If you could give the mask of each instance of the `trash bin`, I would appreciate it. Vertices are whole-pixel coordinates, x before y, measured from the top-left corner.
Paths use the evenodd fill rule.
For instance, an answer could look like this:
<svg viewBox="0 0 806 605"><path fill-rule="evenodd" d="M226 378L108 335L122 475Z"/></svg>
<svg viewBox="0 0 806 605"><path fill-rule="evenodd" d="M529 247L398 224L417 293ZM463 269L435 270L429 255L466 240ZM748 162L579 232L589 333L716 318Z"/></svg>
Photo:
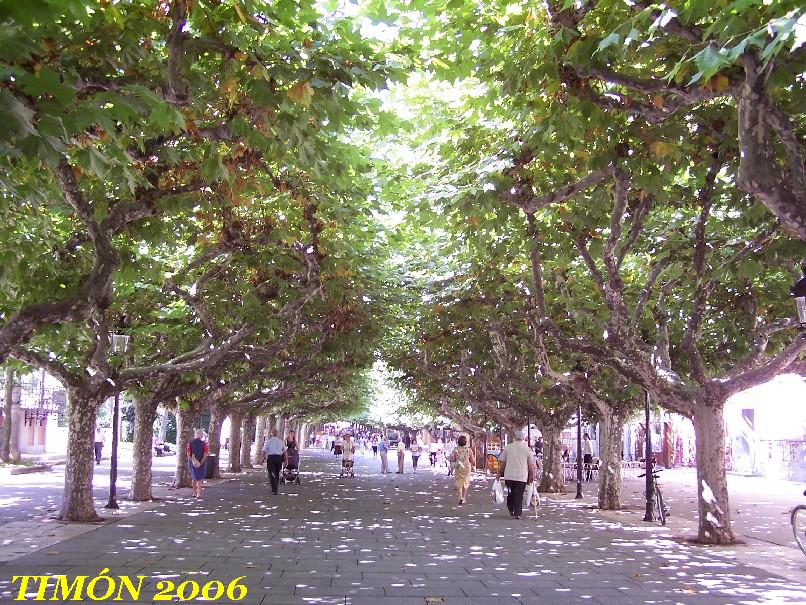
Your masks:
<svg viewBox="0 0 806 605"><path fill-rule="evenodd" d="M217 468L217 456L209 453L206 463L206 468L205 479L214 479Z"/></svg>

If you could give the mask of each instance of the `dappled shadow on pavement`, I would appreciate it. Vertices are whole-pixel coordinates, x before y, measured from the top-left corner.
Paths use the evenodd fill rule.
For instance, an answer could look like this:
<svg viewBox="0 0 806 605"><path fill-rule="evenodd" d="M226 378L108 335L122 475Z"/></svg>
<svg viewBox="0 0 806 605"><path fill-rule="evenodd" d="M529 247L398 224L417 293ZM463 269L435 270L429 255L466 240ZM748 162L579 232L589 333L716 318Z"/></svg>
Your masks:
<svg viewBox="0 0 806 605"><path fill-rule="evenodd" d="M147 575L142 594L150 599L159 580L207 582L214 579L226 582L242 575L249 592L243 603L342 605L385 603L399 605L521 603L671 604L806 603L806 587L736 562L722 552L692 546L673 540L668 529L656 526L630 527L603 518L572 502L549 499L538 511L516 521L491 502L484 479L477 477L465 506L457 506L452 481L442 470L423 469L417 473L378 475L378 461L359 456L355 478L338 478L339 459L322 451L305 451L301 485L282 485L280 495L270 496L264 471L206 490L203 499L166 504L0 567L0 596L8 601L10 575L35 574L95 575L103 565L114 575Z"/></svg>

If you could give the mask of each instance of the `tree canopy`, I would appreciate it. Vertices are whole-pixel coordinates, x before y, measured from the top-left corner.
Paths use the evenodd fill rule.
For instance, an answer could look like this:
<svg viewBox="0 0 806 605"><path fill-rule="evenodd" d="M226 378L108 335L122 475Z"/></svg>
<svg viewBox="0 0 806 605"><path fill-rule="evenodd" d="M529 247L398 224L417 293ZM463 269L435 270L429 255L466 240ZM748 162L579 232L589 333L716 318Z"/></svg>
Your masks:
<svg viewBox="0 0 806 605"><path fill-rule="evenodd" d="M383 359L415 410L444 415L470 430L521 425L532 416L551 426L578 402L614 430L645 390L665 407L691 417L697 427L700 480L716 496L709 504L701 492L700 540L732 542L723 467L705 462L724 455L721 411L728 396L785 371L803 372L806 337L795 321L788 288L797 277L806 239L806 163L804 159L804 8L792 2L685 1L670 5L600 1L550 3L433 1L334 3L197 0L31 2L0 1L0 211L6 226L0 245L0 354L57 375L71 393L71 441L79 450L102 399L123 389L152 394L150 404L173 400L188 409L216 405L317 419L362 415L373 398L372 366ZM110 332L129 334L132 346L126 357L110 356ZM87 518L86 494L65 498L63 515ZM68 483L93 468L77 453L68 465Z"/></svg>

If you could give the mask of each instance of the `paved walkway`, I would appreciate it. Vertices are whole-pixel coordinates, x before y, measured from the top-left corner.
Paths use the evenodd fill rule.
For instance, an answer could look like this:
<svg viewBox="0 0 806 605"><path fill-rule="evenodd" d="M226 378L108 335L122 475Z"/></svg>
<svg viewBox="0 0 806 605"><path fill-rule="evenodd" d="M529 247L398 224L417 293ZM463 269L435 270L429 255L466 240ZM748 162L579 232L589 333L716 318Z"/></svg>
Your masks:
<svg viewBox="0 0 806 605"><path fill-rule="evenodd" d="M568 499L549 499L534 516L517 521L492 505L481 477L464 506L456 507L452 486L444 475L425 469L416 474L378 476L376 462L360 458L354 479L338 479L338 459L321 451L305 451L301 486L282 486L280 496L269 496L264 473L256 473L206 489L203 501L179 498L10 562L0 564L0 603L12 602L11 575L94 575L107 566L112 575L147 575L140 602L149 602L160 579L225 582L242 575L249 592L243 604L377 605L480 604L671 604L806 603L806 585L743 562L735 553L743 548L709 549L692 546L675 539L674 530L614 519ZM806 583L806 557L800 579Z"/></svg>

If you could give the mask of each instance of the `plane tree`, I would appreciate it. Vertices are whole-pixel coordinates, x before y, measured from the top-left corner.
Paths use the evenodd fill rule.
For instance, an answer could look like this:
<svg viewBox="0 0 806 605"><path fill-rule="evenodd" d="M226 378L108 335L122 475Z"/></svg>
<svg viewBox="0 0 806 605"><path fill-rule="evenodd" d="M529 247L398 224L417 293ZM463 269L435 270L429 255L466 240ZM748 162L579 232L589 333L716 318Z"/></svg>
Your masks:
<svg viewBox="0 0 806 605"><path fill-rule="evenodd" d="M323 169L318 160L331 152L334 133L369 121L374 111L355 91L363 87L381 87L400 70L386 60L376 43L361 38L352 19L323 19L311 5L278 12L261 3L253 3L250 10L216 2L176 0L157 4L139 1L97 9L94 2L2 4L3 85L0 95L0 116L7 127L0 135L2 211L9 228L2 247L4 272L0 334L0 358L32 337L41 326L85 321L96 308L107 308L112 278L121 261L113 240L146 217L166 217L213 207L223 198L210 191L223 182L237 195L243 179L264 168L268 172ZM267 190L281 181L271 180L260 184Z"/></svg>

